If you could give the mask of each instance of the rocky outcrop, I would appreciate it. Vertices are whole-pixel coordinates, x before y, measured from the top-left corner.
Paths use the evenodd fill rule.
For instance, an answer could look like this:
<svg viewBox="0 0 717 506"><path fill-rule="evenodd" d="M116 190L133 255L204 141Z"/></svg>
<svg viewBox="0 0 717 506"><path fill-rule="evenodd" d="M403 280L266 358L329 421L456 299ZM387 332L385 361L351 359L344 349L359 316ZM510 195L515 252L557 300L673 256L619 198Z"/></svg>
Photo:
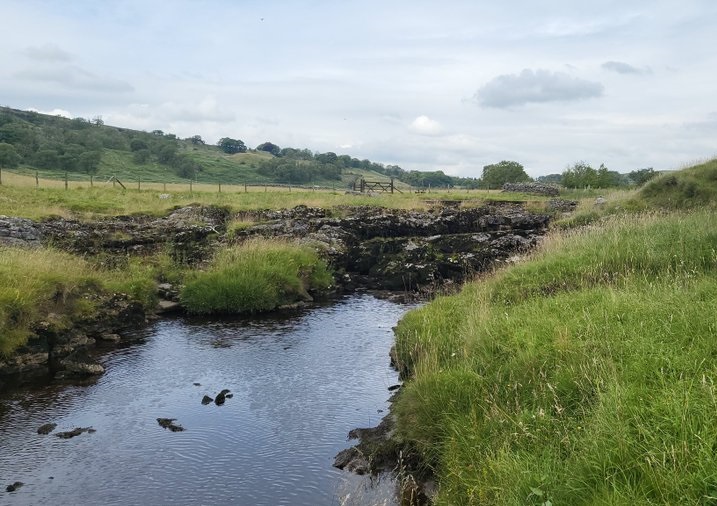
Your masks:
<svg viewBox="0 0 717 506"><path fill-rule="evenodd" d="M56 217L45 220L36 224L42 243L80 254L104 256L109 264L123 257L116 254L150 254L169 246L170 254L176 259L189 264L198 262L206 257L214 241L224 233L226 221L229 215L227 210L219 207L189 206L175 210L166 217L158 218L147 216L119 216L91 222L74 220Z"/></svg>
<svg viewBox="0 0 717 506"><path fill-rule="evenodd" d="M10 246L37 247L41 246L41 233L36 223L30 220L21 218L11 218L0 214L0 246Z"/></svg>
<svg viewBox="0 0 717 506"><path fill-rule="evenodd" d="M547 211L568 213L575 211L579 203L578 201L574 200L569 200L557 198L549 200L546 204Z"/></svg>
<svg viewBox="0 0 717 506"><path fill-rule="evenodd" d="M344 216L332 217L324 211L300 206L294 209L277 213L265 213L252 217L262 222L237 233L237 240L256 235L298 239L319 248L338 272L342 273L341 282L349 287L361 286L370 288L393 290L421 290L439 285L447 281L458 282L530 248L536 244L547 228L549 215L526 212L520 205L490 205L474 208L440 208L429 211L416 211L373 208L344 208L339 211Z"/></svg>
<svg viewBox="0 0 717 506"><path fill-rule="evenodd" d="M502 188L503 192L513 192L547 196L559 196L559 187L555 185L532 182L527 182L525 183L505 183Z"/></svg>

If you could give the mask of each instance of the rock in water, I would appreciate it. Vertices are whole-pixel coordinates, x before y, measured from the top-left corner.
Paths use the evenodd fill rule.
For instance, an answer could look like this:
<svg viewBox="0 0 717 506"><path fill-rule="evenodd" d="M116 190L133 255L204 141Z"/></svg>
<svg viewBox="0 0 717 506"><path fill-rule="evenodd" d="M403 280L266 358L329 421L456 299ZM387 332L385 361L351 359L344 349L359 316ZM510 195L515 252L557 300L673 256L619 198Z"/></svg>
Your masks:
<svg viewBox="0 0 717 506"><path fill-rule="evenodd" d="M37 429L37 433L42 435L46 435L50 433L57 427L57 423L46 423L41 426Z"/></svg>
<svg viewBox="0 0 717 506"><path fill-rule="evenodd" d="M204 395L201 402L203 406L204 405L207 405L211 403L214 399L207 395Z"/></svg>
<svg viewBox="0 0 717 506"><path fill-rule="evenodd" d="M221 405L225 402L227 395L230 391L231 390L225 389L218 394L214 400L215 404L217 405Z"/></svg>
<svg viewBox="0 0 717 506"><path fill-rule="evenodd" d="M24 485L24 483L17 481L12 484L7 486L6 489L7 492L13 492L17 490Z"/></svg>
<svg viewBox="0 0 717 506"><path fill-rule="evenodd" d="M181 426L173 423L177 419L161 418L157 418L157 421L160 426L173 432L177 432L186 430Z"/></svg>
<svg viewBox="0 0 717 506"><path fill-rule="evenodd" d="M62 439L69 439L79 435L83 433L83 432L92 433L96 432L96 430L90 427L83 428L81 427L77 427L70 431L55 433L56 436Z"/></svg>

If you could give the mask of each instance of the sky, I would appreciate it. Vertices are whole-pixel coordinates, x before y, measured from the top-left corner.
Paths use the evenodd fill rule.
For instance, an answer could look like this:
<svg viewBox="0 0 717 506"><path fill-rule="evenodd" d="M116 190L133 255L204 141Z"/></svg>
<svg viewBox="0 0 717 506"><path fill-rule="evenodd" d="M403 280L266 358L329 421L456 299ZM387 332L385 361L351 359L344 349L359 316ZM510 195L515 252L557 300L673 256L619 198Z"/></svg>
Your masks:
<svg viewBox="0 0 717 506"><path fill-rule="evenodd" d="M531 177L560 172L579 161L623 172L649 167L665 171L717 156L717 3L713 0L543 0L464 0L171 0L1 0L0 8L4 36L0 49L0 105L73 117L102 118L105 124L150 131L158 129L184 138L199 134L209 144L225 136L243 140L250 148L269 140L277 145L341 154L399 166L407 170L440 170L456 176L480 177L484 166L504 160L519 161Z"/></svg>

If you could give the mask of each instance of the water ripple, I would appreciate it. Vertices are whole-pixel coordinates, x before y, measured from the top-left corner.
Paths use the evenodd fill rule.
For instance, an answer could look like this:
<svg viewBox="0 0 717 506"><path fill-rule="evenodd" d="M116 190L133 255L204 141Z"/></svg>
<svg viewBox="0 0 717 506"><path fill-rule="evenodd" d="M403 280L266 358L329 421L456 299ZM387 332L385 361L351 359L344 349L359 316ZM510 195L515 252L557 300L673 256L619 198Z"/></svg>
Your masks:
<svg viewBox="0 0 717 506"><path fill-rule="evenodd" d="M345 437L352 427L376 425L381 418L377 411L387 409L387 386L396 383L396 373L389 368L388 352L393 340L391 329L407 308L368 296L355 296L326 307L279 318L227 319L176 319L159 321L143 333L144 341L101 357L108 372L91 385L24 388L0 396L0 480L28 484L13 494L12 504L238 504L265 505L393 504L393 484L387 480L375 483L332 469L333 456L348 445ZM90 426L97 430L68 440L36 434L37 427L48 422L58 423L57 431ZM226 387L234 395L221 406L200 404L204 394L213 397ZM174 418L186 431L170 432L157 424L156 418Z"/></svg>

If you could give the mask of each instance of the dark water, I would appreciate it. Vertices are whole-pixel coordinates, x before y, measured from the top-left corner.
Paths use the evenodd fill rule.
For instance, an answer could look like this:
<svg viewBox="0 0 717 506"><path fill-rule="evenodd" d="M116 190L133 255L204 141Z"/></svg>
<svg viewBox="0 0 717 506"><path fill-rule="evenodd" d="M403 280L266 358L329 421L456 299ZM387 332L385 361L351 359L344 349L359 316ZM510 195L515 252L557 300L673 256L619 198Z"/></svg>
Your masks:
<svg viewBox="0 0 717 506"><path fill-rule="evenodd" d="M350 429L376 425L387 408L388 387L397 382L397 374L390 368L388 354L393 339L392 328L408 307L363 294L283 319L201 321L185 319L162 320L144 331L146 340L100 357L107 372L89 386L49 386L28 388L0 394L0 504L106 505L117 504L200 504L275 505L394 504L393 485L388 479L376 482L332 468L334 454L351 445L345 438ZM97 430L68 440L36 434L37 427L49 421L59 424L55 432L90 426ZM204 393L213 396L226 387L235 395L222 406L200 404ZM159 427L157 417L175 418L187 431L174 433ZM16 481L26 483L14 493L5 493L5 486Z"/></svg>

